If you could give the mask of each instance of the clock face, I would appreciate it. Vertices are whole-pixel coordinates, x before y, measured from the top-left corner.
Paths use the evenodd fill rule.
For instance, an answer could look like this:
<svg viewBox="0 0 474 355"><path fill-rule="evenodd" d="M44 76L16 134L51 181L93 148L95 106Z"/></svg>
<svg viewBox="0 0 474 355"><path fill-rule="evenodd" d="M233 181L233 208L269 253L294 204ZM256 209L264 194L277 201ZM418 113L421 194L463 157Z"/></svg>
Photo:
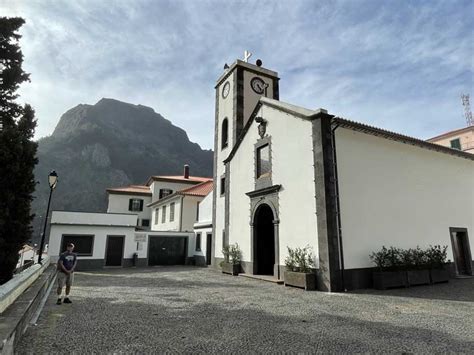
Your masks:
<svg viewBox="0 0 474 355"><path fill-rule="evenodd" d="M251 87L255 93L256 92L258 94L263 94L267 85L262 79L258 77L254 77L251 81Z"/></svg>
<svg viewBox="0 0 474 355"><path fill-rule="evenodd" d="M230 83L228 82L226 82L223 87L222 92L222 96L224 99L228 96L230 89Z"/></svg>

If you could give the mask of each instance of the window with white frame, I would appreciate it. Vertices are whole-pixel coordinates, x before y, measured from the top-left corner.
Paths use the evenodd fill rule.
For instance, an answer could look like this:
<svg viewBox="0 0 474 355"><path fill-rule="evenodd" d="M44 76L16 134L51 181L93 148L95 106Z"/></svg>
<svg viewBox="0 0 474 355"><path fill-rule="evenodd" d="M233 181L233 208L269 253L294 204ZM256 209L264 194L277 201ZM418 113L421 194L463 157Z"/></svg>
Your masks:
<svg viewBox="0 0 474 355"><path fill-rule="evenodd" d="M175 209L175 203L173 202L171 203L170 204L170 222L174 221Z"/></svg>
<svg viewBox="0 0 474 355"><path fill-rule="evenodd" d="M167 206L166 205L162 207L162 218L161 223L165 223L166 221L166 208Z"/></svg>
<svg viewBox="0 0 474 355"><path fill-rule="evenodd" d="M141 199L129 199L129 211L138 212L143 211L143 200Z"/></svg>

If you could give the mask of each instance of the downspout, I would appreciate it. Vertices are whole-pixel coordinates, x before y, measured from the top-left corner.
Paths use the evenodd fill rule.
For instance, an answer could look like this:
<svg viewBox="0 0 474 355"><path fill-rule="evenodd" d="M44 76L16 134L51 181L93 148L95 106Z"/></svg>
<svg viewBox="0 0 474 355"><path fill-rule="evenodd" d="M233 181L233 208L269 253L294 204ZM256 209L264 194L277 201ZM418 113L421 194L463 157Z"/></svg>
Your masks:
<svg viewBox="0 0 474 355"><path fill-rule="evenodd" d="M339 123L335 123L337 124L331 129L331 138L333 155L334 169L335 184L336 200L336 209L338 229L338 239L340 260L341 276L341 282L343 291L346 292L344 273L345 269L344 262L343 246L342 239L342 229L340 208L339 187L338 175L337 162L336 145L335 132L338 127L339 127Z"/></svg>

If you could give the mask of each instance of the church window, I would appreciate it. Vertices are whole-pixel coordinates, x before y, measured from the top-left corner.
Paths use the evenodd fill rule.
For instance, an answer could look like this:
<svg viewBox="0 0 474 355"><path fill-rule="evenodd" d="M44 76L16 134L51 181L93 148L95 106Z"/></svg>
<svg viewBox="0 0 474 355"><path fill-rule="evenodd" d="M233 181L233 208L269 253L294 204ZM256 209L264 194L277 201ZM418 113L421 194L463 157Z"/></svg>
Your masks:
<svg viewBox="0 0 474 355"><path fill-rule="evenodd" d="M228 120L226 117L223 121L222 125L221 140L221 149L224 149L228 144Z"/></svg>
<svg viewBox="0 0 474 355"><path fill-rule="evenodd" d="M223 195L225 194L225 177L222 177L220 183L220 194Z"/></svg>
<svg viewBox="0 0 474 355"><path fill-rule="evenodd" d="M267 144L257 149L257 178L265 177L270 176L271 170L269 145Z"/></svg>

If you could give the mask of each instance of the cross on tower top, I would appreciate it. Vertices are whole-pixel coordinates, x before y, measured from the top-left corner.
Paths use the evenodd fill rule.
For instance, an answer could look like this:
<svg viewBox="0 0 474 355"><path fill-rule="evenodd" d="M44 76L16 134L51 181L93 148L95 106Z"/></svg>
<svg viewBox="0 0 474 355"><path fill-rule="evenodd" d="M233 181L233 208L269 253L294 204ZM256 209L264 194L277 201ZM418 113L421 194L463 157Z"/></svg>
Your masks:
<svg viewBox="0 0 474 355"><path fill-rule="evenodd" d="M244 52L244 62L248 62L248 60L252 55L253 54L248 51L246 49Z"/></svg>

